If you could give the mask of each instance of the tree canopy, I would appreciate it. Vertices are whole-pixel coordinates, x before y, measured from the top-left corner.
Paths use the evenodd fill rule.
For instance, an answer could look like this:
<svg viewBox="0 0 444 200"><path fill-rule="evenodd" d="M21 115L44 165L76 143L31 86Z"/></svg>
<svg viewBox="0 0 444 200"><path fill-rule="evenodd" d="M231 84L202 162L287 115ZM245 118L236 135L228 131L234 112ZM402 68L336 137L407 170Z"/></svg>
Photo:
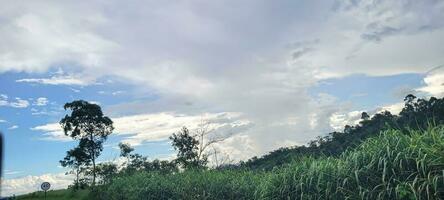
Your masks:
<svg viewBox="0 0 444 200"><path fill-rule="evenodd" d="M79 145L73 150L79 154L83 154L83 157L88 159L76 160L88 167L92 164L92 185L94 185L96 180L96 160L103 149L103 143L112 132L114 128L112 120L108 117L104 116L100 106L96 104L93 104L83 100L77 100L64 105L64 110L69 110L72 112L66 115L60 122L66 136L70 136L74 139L79 140Z"/></svg>

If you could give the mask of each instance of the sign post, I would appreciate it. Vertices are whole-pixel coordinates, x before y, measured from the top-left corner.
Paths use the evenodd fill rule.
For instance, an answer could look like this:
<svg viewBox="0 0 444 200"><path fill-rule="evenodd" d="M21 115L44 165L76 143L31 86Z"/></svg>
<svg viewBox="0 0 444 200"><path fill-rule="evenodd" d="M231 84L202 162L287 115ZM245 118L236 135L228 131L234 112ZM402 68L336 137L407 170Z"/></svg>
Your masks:
<svg viewBox="0 0 444 200"><path fill-rule="evenodd" d="M46 200L46 194L47 190L49 190L51 185L50 184L49 182L43 182L41 185L41 189L44 190L45 198L45 200Z"/></svg>

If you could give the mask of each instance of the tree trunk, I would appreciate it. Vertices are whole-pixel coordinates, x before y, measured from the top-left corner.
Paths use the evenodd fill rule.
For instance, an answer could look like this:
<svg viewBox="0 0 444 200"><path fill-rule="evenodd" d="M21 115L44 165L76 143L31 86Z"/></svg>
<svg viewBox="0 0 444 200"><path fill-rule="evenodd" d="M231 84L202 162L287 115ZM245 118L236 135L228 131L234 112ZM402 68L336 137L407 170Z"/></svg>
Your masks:
<svg viewBox="0 0 444 200"><path fill-rule="evenodd" d="M75 188L78 189L80 189L79 184L79 175L80 171L79 167L77 167L76 176L76 184Z"/></svg>
<svg viewBox="0 0 444 200"><path fill-rule="evenodd" d="M95 186L96 173L96 169L95 160L94 152L93 151L93 156L92 160L93 164L93 180L92 185Z"/></svg>
<svg viewBox="0 0 444 200"><path fill-rule="evenodd" d="M92 154L93 170L93 179L92 186L95 186L96 172L95 156L95 147L93 138L93 134L90 134L91 146Z"/></svg>

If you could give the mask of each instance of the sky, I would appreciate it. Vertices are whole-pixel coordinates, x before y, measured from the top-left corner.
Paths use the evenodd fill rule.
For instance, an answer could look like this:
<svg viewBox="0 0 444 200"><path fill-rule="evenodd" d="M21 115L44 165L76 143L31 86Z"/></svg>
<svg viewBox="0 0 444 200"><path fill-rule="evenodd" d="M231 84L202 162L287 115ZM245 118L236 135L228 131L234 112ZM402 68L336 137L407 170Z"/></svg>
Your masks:
<svg viewBox="0 0 444 200"><path fill-rule="evenodd" d="M135 1L15 1L4 0L0 9L0 116L0 126L5 142L2 181L2 195L21 194L37 190L40 182L49 181L53 188L64 188L73 181L58 162L77 143L63 134L58 123L67 112L62 108L65 103L81 99L100 105L106 115L114 121L115 130L106 143L100 161L118 161L119 152L116 147L119 142L128 142L140 153L152 159L171 159L175 156L167 137L184 126L194 130L203 122L209 123L214 135L228 138L214 147L235 162L264 154L277 148L304 144L315 138L357 122L362 111L373 114L386 109L397 115L403 105L402 98L411 93L421 97L442 97L444 93L444 59L444 0L402 0L384 1L380 0L264 1Z"/></svg>

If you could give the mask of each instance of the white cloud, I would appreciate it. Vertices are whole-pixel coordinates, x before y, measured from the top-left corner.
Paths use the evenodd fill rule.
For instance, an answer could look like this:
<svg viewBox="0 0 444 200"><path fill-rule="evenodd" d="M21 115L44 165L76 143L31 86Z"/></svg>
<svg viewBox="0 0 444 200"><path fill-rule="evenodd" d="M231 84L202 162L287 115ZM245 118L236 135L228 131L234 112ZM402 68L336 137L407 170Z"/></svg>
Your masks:
<svg viewBox="0 0 444 200"><path fill-rule="evenodd" d="M105 95L110 95L115 96L120 95L126 92L122 91L118 90L118 91L109 92L103 91L98 91L98 94Z"/></svg>
<svg viewBox="0 0 444 200"><path fill-rule="evenodd" d="M240 114L236 113L208 113L201 115L197 115L193 116L170 113L161 113L157 114L139 115L117 118L114 120L116 124L116 133L129 136L125 140L133 145L139 144L143 142L150 141L164 140L181 129L181 127L186 126L191 130L196 129L203 120L208 121L215 130L215 134L224 134L219 131L223 130L228 131L232 131L236 134L240 132L234 132L243 130L238 128L250 126L250 122L242 119Z"/></svg>
<svg viewBox="0 0 444 200"><path fill-rule="evenodd" d="M119 95L124 93L124 91L117 91L110 93L114 96Z"/></svg>
<svg viewBox="0 0 444 200"><path fill-rule="evenodd" d="M16 108L25 108L29 106L29 102L27 100L23 100L19 98L17 98L16 97L15 102L10 102L10 106Z"/></svg>
<svg viewBox="0 0 444 200"><path fill-rule="evenodd" d="M132 145L138 145L144 142L165 140L174 133L180 130L184 125L191 129L196 129L199 124L204 120L210 122L213 129L215 129L214 134L226 134L230 132L234 134L237 134L250 126L250 122L241 118L240 113L209 113L201 115L197 115L193 116L180 114L168 113L159 113L155 114L145 114L121 117L112 118L115 128L114 133L118 135L124 135L124 142L128 142ZM31 130L44 132L43 139L47 140L62 141L70 141L71 139L64 135L63 131L58 123L53 123L35 127Z"/></svg>
<svg viewBox="0 0 444 200"><path fill-rule="evenodd" d="M256 143L253 138L252 139L249 135L242 134L236 135L225 140L223 142L214 144L214 148L217 150L219 158L217 159L228 159L234 163L251 158L253 155L257 155L257 150ZM215 160L214 155L209 157L210 164L215 164ZM213 153L211 148L207 153Z"/></svg>
<svg viewBox="0 0 444 200"><path fill-rule="evenodd" d="M11 101L10 101L8 96L4 94L0 94L0 106L7 106L17 108L25 108L29 106L29 102L20 98L16 97L15 100Z"/></svg>
<svg viewBox="0 0 444 200"><path fill-rule="evenodd" d="M9 170L5 170L4 173L6 175L14 175L24 173L21 171L17 171Z"/></svg>
<svg viewBox="0 0 444 200"><path fill-rule="evenodd" d="M330 118L330 126L336 131L340 131L344 130L345 125L350 125L352 126L358 124L361 119L361 115L363 111L350 111L352 112L342 113L344 112L334 113Z"/></svg>
<svg viewBox="0 0 444 200"><path fill-rule="evenodd" d="M34 105L39 106L43 106L47 105L49 101L48 100L48 99L44 97L40 97L36 99L34 103Z"/></svg>
<svg viewBox="0 0 444 200"><path fill-rule="evenodd" d="M426 85L417 89L415 90L421 92L428 94L426 96L443 97L444 95L444 66L440 66L442 67L437 68L426 75L423 80L425 84Z"/></svg>
<svg viewBox="0 0 444 200"><path fill-rule="evenodd" d="M10 127L9 126L8 130L13 130L19 128L19 126L18 125L14 125Z"/></svg>
<svg viewBox="0 0 444 200"><path fill-rule="evenodd" d="M51 190L67 188L67 186L73 182L74 178L72 175L66 175L63 173L58 174L46 174L38 176L27 176L19 178L9 179L2 179L2 196L7 196L18 195L36 191L40 190L40 184L44 182L50 182L51 186Z"/></svg>
<svg viewBox="0 0 444 200"><path fill-rule="evenodd" d="M101 103L97 101L87 101L92 104L101 105Z"/></svg>
<svg viewBox="0 0 444 200"><path fill-rule="evenodd" d="M0 118L0 123L6 123L8 121L1 119Z"/></svg>
<svg viewBox="0 0 444 200"><path fill-rule="evenodd" d="M70 90L76 93L79 93L80 91L80 90L72 88L70 88Z"/></svg>
<svg viewBox="0 0 444 200"><path fill-rule="evenodd" d="M8 98L8 96L4 94L0 94L0 106L5 106L9 105Z"/></svg>
<svg viewBox="0 0 444 200"><path fill-rule="evenodd" d="M45 140L58 141L71 141L73 140L69 137L64 135L64 133L59 123L53 123L52 124L48 124L35 127L31 128L31 130L44 132L43 136L41 139Z"/></svg>
<svg viewBox="0 0 444 200"><path fill-rule="evenodd" d="M65 75L63 76L58 75L48 78L34 78L20 79L15 81L17 82L36 83L40 84L53 85L75 85L84 86L93 83L93 80L88 80L84 78L78 77L71 75Z"/></svg>
<svg viewBox="0 0 444 200"><path fill-rule="evenodd" d="M336 131L342 131L344 130L344 126L347 125L353 126L358 124L361 120L361 116L362 112L367 112L371 118L374 114L383 112L384 111L389 111L392 115L397 115L401 112L404 107L404 102L399 102L393 104L377 107L377 108L365 111L364 110L352 111L341 111L337 112L330 116L329 123L330 121L330 126Z"/></svg>
<svg viewBox="0 0 444 200"><path fill-rule="evenodd" d="M39 110L40 109L31 108L31 115L40 115L55 116L59 116L61 112L60 111L60 110L55 109L51 108L53 109L48 109L44 108Z"/></svg>
<svg viewBox="0 0 444 200"><path fill-rule="evenodd" d="M232 160L237 161L256 155L259 150L254 138L247 133L255 126L251 122L247 120L239 113L208 113L200 115L190 115L170 113L157 113L155 114L144 114L112 118L115 129L113 134L123 136L122 142L127 142L134 146L137 146L145 142L168 140L168 137L177 132L184 126L188 127L193 133L203 121L208 122L209 126L212 131L207 139L212 138L228 137L229 138L213 146L220 152L220 156L228 154ZM72 141L69 137L65 136L59 124L53 123L32 128L32 130L44 132L42 139L56 141ZM283 145L279 143L271 145L274 147ZM168 154L168 159L172 156Z"/></svg>
<svg viewBox="0 0 444 200"><path fill-rule="evenodd" d="M397 115L401 112L405 105L404 102L398 102L400 103L390 104L392 105L383 106L379 109L377 109L377 112L385 111L389 111L392 114Z"/></svg>
<svg viewBox="0 0 444 200"><path fill-rule="evenodd" d="M114 44L93 33L94 26L100 25L102 20L101 16L82 15L69 9L65 10L65 5L57 3L44 2L38 3L36 2L23 4L11 1L5 4L0 12L3 22L0 28L2 30L0 36L6 40L0 49L0 71L16 71L39 72L44 71L54 65L69 62L76 64L88 66L95 66L101 63L103 54L113 48ZM83 11L91 10L85 5L79 7ZM74 9L77 5L72 4L68 7Z"/></svg>

